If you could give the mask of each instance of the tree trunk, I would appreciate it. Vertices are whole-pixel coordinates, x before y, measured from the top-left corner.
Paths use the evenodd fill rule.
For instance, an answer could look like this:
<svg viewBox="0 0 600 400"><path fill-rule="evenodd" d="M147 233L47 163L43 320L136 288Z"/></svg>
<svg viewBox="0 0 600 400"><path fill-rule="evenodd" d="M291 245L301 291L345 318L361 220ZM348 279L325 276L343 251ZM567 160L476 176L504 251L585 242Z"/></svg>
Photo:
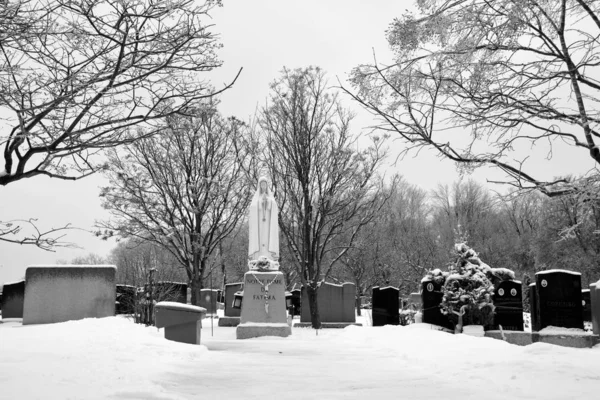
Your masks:
<svg viewBox="0 0 600 400"><path fill-rule="evenodd" d="M199 276L195 276L191 281L191 304L193 305L200 306L200 302L202 285L202 281L200 277Z"/></svg>
<svg viewBox="0 0 600 400"><path fill-rule="evenodd" d="M318 293L318 287L312 287L312 285L307 285L307 292L309 303L311 318L312 327L315 329L321 329L321 324L318 307L317 297Z"/></svg>
<svg viewBox="0 0 600 400"><path fill-rule="evenodd" d="M361 298L360 294L356 296L356 308L357 316L361 316Z"/></svg>

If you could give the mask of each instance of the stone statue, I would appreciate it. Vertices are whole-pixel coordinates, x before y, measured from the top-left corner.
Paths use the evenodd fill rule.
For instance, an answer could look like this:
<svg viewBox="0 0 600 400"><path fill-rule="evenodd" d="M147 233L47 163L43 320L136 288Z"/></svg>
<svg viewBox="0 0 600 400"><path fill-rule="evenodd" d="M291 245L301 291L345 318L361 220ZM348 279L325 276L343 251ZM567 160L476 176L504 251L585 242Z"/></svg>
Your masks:
<svg viewBox="0 0 600 400"><path fill-rule="evenodd" d="M279 247L278 208L269 186L267 178L263 176L259 178L257 189L252 199L249 211L249 248L248 253L250 269L261 269L274 270L278 269Z"/></svg>

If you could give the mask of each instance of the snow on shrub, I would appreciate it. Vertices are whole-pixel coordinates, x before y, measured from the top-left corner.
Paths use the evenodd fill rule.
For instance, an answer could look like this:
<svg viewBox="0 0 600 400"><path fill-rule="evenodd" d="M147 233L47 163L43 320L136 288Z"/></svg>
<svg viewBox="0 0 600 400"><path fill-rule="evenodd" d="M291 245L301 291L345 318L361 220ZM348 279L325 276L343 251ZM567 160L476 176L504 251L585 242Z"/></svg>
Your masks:
<svg viewBox="0 0 600 400"><path fill-rule="evenodd" d="M428 272L424 279L431 280L441 285L444 296L440 305L441 310L460 330L463 325L478 324L485 326L492 325L494 312L493 298L495 285L503 281L515 279L514 272L506 268L492 268L480 260L476 252L464 243L457 243L454 247L456 258L455 262L449 265L447 272L436 269Z"/></svg>

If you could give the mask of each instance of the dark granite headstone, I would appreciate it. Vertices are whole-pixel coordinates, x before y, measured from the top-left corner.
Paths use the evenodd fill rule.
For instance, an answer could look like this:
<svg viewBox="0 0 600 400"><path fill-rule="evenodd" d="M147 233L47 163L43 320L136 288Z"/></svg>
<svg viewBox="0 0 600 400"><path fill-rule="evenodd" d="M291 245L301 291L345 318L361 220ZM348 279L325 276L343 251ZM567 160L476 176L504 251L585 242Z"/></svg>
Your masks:
<svg viewBox="0 0 600 400"><path fill-rule="evenodd" d="M124 314L133 314L135 306L135 298L137 290L135 286L116 284L116 297L115 312L117 315Z"/></svg>
<svg viewBox="0 0 600 400"><path fill-rule="evenodd" d="M540 330L540 326L539 311L537 307L537 292L535 283L531 283L529 286L529 291L530 313L530 318L531 328L534 333Z"/></svg>
<svg viewBox="0 0 600 400"><path fill-rule="evenodd" d="M583 316L583 320L586 321L592 321L591 302L591 298L590 289L583 289L582 292L582 300Z"/></svg>
<svg viewBox="0 0 600 400"><path fill-rule="evenodd" d="M299 289L292 290L292 296L291 300L292 304L292 308L291 312L293 316L300 315L301 315L301 297L302 299L301 292L303 292Z"/></svg>
<svg viewBox="0 0 600 400"><path fill-rule="evenodd" d="M498 329L501 325L503 330L514 331L524 331L522 294L522 286L520 281L501 281L496 287L493 301L495 308L494 324L493 329Z"/></svg>
<svg viewBox="0 0 600 400"><path fill-rule="evenodd" d="M593 334L597 335L600 334L600 281L596 282L597 283L590 284L591 304L592 320Z"/></svg>
<svg viewBox="0 0 600 400"><path fill-rule="evenodd" d="M2 296L2 319L13 318L23 318L24 297L25 287L25 280L22 281L4 284Z"/></svg>
<svg viewBox="0 0 600 400"><path fill-rule="evenodd" d="M436 325L450 329L455 329L447 316L441 313L440 306L443 296L441 285L438 284L432 281L423 281L421 294L423 311L422 312L422 322Z"/></svg>
<svg viewBox="0 0 600 400"><path fill-rule="evenodd" d="M392 287L387 287L381 288L377 287L373 287L372 292L372 320L373 326L395 325L399 325L399 289Z"/></svg>
<svg viewBox="0 0 600 400"><path fill-rule="evenodd" d="M550 271L543 271L536 273L537 310L538 310L540 329L550 326L583 329L583 314L581 286L581 274L576 272L561 270L552 270Z"/></svg>
<svg viewBox="0 0 600 400"><path fill-rule="evenodd" d="M240 317L241 313L241 308L233 308L234 294L237 292L243 290L243 282L237 283L225 284L225 308L224 315L227 317Z"/></svg>

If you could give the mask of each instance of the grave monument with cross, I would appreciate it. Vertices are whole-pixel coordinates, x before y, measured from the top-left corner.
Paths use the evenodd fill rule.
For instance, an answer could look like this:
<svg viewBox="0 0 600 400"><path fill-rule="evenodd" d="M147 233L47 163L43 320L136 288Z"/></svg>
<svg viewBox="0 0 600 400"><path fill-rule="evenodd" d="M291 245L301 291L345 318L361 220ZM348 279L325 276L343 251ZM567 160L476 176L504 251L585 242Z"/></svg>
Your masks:
<svg viewBox="0 0 600 400"><path fill-rule="evenodd" d="M291 328L287 322L284 275L279 269L279 242L278 207L269 184L267 176L263 173L258 180L257 188L250 205L248 214L249 234L248 266L250 271L245 272L243 296L241 307L240 323L236 329L236 339L242 339L265 336L276 336L285 337L291 335Z"/></svg>

